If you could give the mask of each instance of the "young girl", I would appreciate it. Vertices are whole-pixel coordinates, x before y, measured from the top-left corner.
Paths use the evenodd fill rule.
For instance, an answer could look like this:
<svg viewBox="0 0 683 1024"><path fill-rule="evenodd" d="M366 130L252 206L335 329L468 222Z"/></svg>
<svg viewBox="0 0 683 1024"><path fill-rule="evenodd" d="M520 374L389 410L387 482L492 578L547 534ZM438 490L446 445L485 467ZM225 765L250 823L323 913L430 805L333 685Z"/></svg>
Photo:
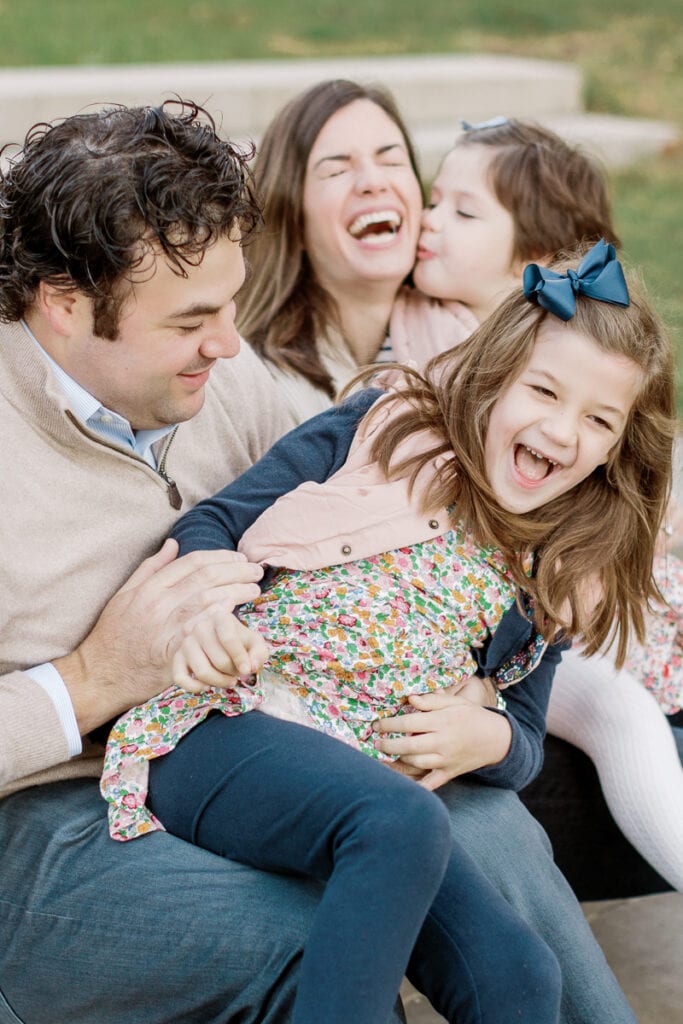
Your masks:
<svg viewBox="0 0 683 1024"><path fill-rule="evenodd" d="M424 212L413 277L418 290L404 288L394 306L389 331L393 358L403 362L413 360L422 365L430 358L465 339L521 282L523 267L532 260L545 263L559 253L601 238L618 246L620 242L613 227L608 189L603 170L589 155L538 124L512 119L498 118L479 126L468 126L444 158L433 184L429 204Z"/></svg>
<svg viewBox="0 0 683 1024"><path fill-rule="evenodd" d="M651 592L649 565L670 478L670 419L673 404L672 353L665 333L643 299L628 293L612 247L600 244L579 264L547 276L538 266L527 269L526 296L518 291L467 343L436 360L424 378L408 370L402 387L375 401L352 438L338 440L334 457L347 445L349 457L330 479L283 494L282 478L310 479L311 457L295 430L262 465L183 517L175 532L182 549L233 546L247 525L241 549L278 570L261 600L240 610L241 625L217 608L190 625L174 661L175 688L125 715L112 731L102 783L114 838L128 839L163 826L215 852L272 869L301 872L328 882L303 960L294 1021L385 1020L405 968L448 1021L464 1020L464 1006L477 1004L481 1021L556 1020L560 988L555 960L448 838L440 802L432 793L357 752L377 755L372 723L397 709L410 710L409 696L463 682L476 667L475 650L484 651L486 670L502 689L529 673L560 629L596 649L615 628L621 657L631 628L642 631L642 605ZM482 710L490 719L489 744L503 760L513 732L504 716ZM499 644L498 633L524 591L529 622ZM243 633L246 625L260 631L271 649L263 672L263 651ZM585 599L587 582L603 597L598 606Z"/></svg>
<svg viewBox="0 0 683 1024"><path fill-rule="evenodd" d="M417 338L432 353L462 340L473 329L467 325L484 320L520 280L525 261L541 260L581 239L594 240L602 236L618 244L613 226L604 174L590 158L541 126L516 120L500 119L466 130L441 164L424 217L414 278L420 291L404 290L395 306L390 333L396 359L415 358ZM683 707L683 564L661 546L652 571L666 604L657 603L647 620L645 645L631 644L624 670L617 670L610 656L586 659L577 647L565 653L556 673L548 714L549 731L585 751L594 761L609 808L628 839L676 889L683 890L683 769L668 719Z"/></svg>

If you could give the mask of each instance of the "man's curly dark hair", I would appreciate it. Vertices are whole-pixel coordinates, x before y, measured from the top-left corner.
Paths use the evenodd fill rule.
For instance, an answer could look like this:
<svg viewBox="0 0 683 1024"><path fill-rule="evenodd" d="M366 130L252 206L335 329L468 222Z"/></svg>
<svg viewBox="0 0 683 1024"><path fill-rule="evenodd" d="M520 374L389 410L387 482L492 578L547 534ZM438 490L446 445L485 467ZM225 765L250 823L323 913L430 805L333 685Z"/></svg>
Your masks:
<svg viewBox="0 0 683 1024"><path fill-rule="evenodd" d="M93 299L94 334L112 339L117 335L119 311L127 293L116 285L130 277L152 247L160 249L179 276L187 274L186 265L198 262L206 249L223 234L245 240L261 220L253 193L248 163L254 151L240 149L219 138L213 118L193 101L173 100L154 108L115 106L99 111L79 114L52 125L37 124L28 132L23 149L0 176L0 322L20 320L32 303L41 280L63 288L77 288Z"/></svg>

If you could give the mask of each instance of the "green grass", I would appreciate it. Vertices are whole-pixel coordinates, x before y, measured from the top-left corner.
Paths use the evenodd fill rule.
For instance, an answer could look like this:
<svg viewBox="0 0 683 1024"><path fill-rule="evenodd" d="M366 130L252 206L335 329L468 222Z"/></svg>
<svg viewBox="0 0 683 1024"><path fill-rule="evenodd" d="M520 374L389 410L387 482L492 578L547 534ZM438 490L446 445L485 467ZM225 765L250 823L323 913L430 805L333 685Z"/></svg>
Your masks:
<svg viewBox="0 0 683 1024"><path fill-rule="evenodd" d="M426 5L409 0L237 0L101 0L0 0L0 67L19 66L215 60L429 52L500 53L573 61L583 68L587 109L669 120L683 126L683 16L679 0L573 0L572 4L531 0L432 0ZM616 219L629 260L641 265L677 340L679 355L679 411L683 418L683 291L679 280L683 266L683 154L681 150L614 177Z"/></svg>
<svg viewBox="0 0 683 1024"><path fill-rule="evenodd" d="M618 175L614 180L615 218L628 259L642 268L649 290L657 302L657 307L671 328L678 352L677 401L679 417L683 419L683 289L681 284L683 265L683 151L679 150L665 158L647 163Z"/></svg>
<svg viewBox="0 0 683 1024"><path fill-rule="evenodd" d="M674 44L682 31L678 0L656 0L643 16L643 0L575 0L571 5L533 0L430 0L428 8L412 0L318 0L315 4L292 0L166 0L162 5L156 0L53 0L2 0L0 7L0 63L10 65L193 60L295 56L330 53L425 52L490 48L489 44L518 50L545 40L553 46L582 48L588 34L608 41L623 34L618 26L638 22L637 41L657 49L668 45L672 58L680 60L681 49Z"/></svg>

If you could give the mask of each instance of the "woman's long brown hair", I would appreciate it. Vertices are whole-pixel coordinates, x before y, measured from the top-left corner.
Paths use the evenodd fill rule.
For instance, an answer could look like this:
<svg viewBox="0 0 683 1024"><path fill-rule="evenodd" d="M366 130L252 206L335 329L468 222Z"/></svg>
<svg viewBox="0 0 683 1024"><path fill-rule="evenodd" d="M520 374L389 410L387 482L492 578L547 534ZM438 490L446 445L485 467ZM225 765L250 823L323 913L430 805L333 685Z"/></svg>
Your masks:
<svg viewBox="0 0 683 1024"><path fill-rule="evenodd" d="M341 332L339 313L334 301L316 279L304 249L303 197L306 168L311 150L322 128L334 113L357 100L368 100L379 106L397 126L403 137L411 165L419 182L417 159L406 127L390 94L378 86L367 86L345 80L330 80L318 84L291 100L269 126L259 147L254 170L255 189L263 210L265 228L250 240L247 250L251 273L240 294L238 324L240 331L260 355L280 367L302 375L334 399L336 389L318 354L317 339L327 334L330 328Z"/></svg>

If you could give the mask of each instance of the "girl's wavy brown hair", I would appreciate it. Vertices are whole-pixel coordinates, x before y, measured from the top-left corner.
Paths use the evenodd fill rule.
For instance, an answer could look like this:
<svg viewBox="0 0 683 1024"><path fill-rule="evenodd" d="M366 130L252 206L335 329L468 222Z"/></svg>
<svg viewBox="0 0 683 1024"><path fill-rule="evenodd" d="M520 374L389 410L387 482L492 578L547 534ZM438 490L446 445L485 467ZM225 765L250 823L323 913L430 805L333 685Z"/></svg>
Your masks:
<svg viewBox="0 0 683 1024"><path fill-rule="evenodd" d="M533 596L535 625L550 640L561 630L568 637L580 637L588 654L617 642L616 663L622 665L631 633L644 640L644 608L659 595L651 575L655 544L670 492L675 431L673 350L666 328L654 312L635 276L628 275L631 306L623 308L578 296L575 315L567 326L594 340L602 351L628 357L642 369L642 382L623 432L606 462L572 490L530 513L514 514L501 508L487 480L484 452L490 413L499 396L517 379L529 360L539 327L551 315L526 300L521 290L515 291L465 343L433 359L422 374L404 367L399 387L380 400L369 414L389 403L407 402L405 411L395 413L379 431L372 454L389 478L408 476L412 487L421 468L438 454L453 452L456 459L446 459L422 497L425 511L454 507L457 518L480 544L500 547L520 588ZM430 450L397 462L393 455L404 438L426 429L442 440ZM585 249L551 265L559 273L577 264ZM532 578L525 572L524 557L530 550L536 554ZM597 585L601 597L597 604L585 597ZM376 369L363 372L359 379L368 379Z"/></svg>
<svg viewBox="0 0 683 1024"><path fill-rule="evenodd" d="M498 125L465 130L456 142L456 147L485 146L492 150L488 171L491 188L501 204L511 215L514 223L513 256L514 261L540 260L560 253L568 247L603 239L619 246L619 240L613 224L607 174L596 158L535 122L511 118Z"/></svg>
<svg viewBox="0 0 683 1024"><path fill-rule="evenodd" d="M332 398L336 396L333 383L319 356L317 342L332 327L341 332L339 312L333 299L316 279L304 249L303 199L305 176L310 152L321 130L333 114L357 100L368 100L378 106L394 123L402 134L411 166L419 183L417 158L408 131L390 94L381 87L340 79L322 82L303 92L289 102L270 124L259 146L254 169L255 186L265 221L265 229L254 236L248 248L251 273L239 295L238 328L259 354L278 366L301 375Z"/></svg>

